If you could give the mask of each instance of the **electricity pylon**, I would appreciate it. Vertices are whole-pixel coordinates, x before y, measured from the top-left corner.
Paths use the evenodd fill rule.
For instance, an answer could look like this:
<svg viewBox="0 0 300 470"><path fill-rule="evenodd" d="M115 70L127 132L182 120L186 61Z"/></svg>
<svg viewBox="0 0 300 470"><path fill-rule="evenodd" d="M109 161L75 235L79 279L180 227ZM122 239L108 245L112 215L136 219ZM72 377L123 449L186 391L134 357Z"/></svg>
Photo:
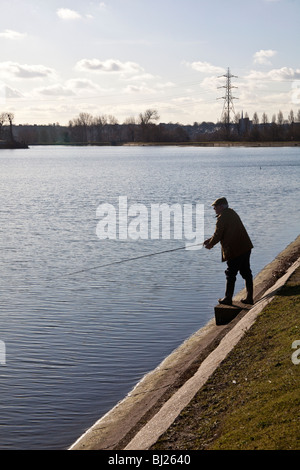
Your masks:
<svg viewBox="0 0 300 470"><path fill-rule="evenodd" d="M224 88L226 89L225 96L217 99L224 99L224 103L221 121L225 123L226 128L229 130L230 122L230 116L231 110L235 115L233 100L238 98L233 97L231 92L232 88L238 88L231 84L231 79L233 78L237 78L239 77L233 75L230 73L230 69L228 68L227 74L223 75L217 78L225 77L226 79L226 85L218 88Z"/></svg>

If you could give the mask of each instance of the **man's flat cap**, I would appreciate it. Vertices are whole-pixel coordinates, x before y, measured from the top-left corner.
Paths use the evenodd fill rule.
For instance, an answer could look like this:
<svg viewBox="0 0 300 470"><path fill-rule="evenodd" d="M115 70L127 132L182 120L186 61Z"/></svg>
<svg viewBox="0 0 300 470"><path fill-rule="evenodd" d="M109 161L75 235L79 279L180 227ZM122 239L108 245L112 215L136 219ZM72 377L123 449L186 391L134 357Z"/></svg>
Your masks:
<svg viewBox="0 0 300 470"><path fill-rule="evenodd" d="M227 199L224 197L223 197L216 199L212 204L212 206L223 205L228 205Z"/></svg>

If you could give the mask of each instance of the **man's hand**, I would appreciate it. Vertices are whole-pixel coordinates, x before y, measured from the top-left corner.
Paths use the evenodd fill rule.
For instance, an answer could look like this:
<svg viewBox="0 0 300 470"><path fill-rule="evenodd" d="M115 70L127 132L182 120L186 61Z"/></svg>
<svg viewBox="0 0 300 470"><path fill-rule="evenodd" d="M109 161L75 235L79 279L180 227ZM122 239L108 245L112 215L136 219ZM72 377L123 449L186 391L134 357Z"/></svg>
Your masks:
<svg viewBox="0 0 300 470"><path fill-rule="evenodd" d="M204 241L203 244L205 247L205 248L210 249L212 248L212 245L210 243L210 239L208 239Z"/></svg>

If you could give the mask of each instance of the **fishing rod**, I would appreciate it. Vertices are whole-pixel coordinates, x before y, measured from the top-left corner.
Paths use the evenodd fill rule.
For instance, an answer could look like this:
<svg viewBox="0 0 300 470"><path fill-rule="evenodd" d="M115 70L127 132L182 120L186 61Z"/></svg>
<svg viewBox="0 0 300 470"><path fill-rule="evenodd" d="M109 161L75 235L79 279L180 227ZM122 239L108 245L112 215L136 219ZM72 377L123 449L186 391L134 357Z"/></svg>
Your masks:
<svg viewBox="0 0 300 470"><path fill-rule="evenodd" d="M90 268L86 268L68 273L63 274L54 278L48 279L51 280L56 280L56 279L75 275L90 271L95 270L120 264L145 258L173 252L181 250L186 249L186 246L177 247L177 248L146 254L142 255L131 258L127 258L125 259L112 262L91 267ZM203 246L203 242L199 244L191 245L192 248L199 246Z"/></svg>

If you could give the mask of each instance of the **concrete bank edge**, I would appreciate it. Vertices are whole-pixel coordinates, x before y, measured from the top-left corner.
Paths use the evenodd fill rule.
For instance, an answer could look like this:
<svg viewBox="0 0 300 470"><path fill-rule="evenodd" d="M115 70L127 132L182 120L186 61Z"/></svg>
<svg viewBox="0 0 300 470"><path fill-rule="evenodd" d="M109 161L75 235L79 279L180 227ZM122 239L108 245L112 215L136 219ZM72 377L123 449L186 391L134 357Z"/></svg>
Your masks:
<svg viewBox="0 0 300 470"><path fill-rule="evenodd" d="M127 396L101 418L72 444L69 450L101 450L124 449L145 450L155 443L158 438L169 426L181 411L181 406L186 406L204 381L209 378L207 366L211 360L218 365L218 359L214 358L215 354L226 350L226 339L232 330L241 332L252 318L256 316L272 298L272 293L279 282L283 282L299 262L300 236L289 245L254 278L254 293L256 302L260 300L250 311L245 309L232 321L228 325L216 326L213 318L162 361L158 367L144 376ZM244 289L235 296L234 300L239 301L245 293Z"/></svg>
<svg viewBox="0 0 300 470"><path fill-rule="evenodd" d="M163 406L159 411L137 434L125 448L125 450L146 450L156 443L158 439L169 427L174 421L180 413L189 403L225 358L233 349L251 326L255 323L256 319L259 314L274 298L277 290L285 284L290 276L300 265L300 257L288 270L286 274L279 279L266 293L262 300L257 303L227 334L222 340L216 349L203 361L198 370Z"/></svg>

